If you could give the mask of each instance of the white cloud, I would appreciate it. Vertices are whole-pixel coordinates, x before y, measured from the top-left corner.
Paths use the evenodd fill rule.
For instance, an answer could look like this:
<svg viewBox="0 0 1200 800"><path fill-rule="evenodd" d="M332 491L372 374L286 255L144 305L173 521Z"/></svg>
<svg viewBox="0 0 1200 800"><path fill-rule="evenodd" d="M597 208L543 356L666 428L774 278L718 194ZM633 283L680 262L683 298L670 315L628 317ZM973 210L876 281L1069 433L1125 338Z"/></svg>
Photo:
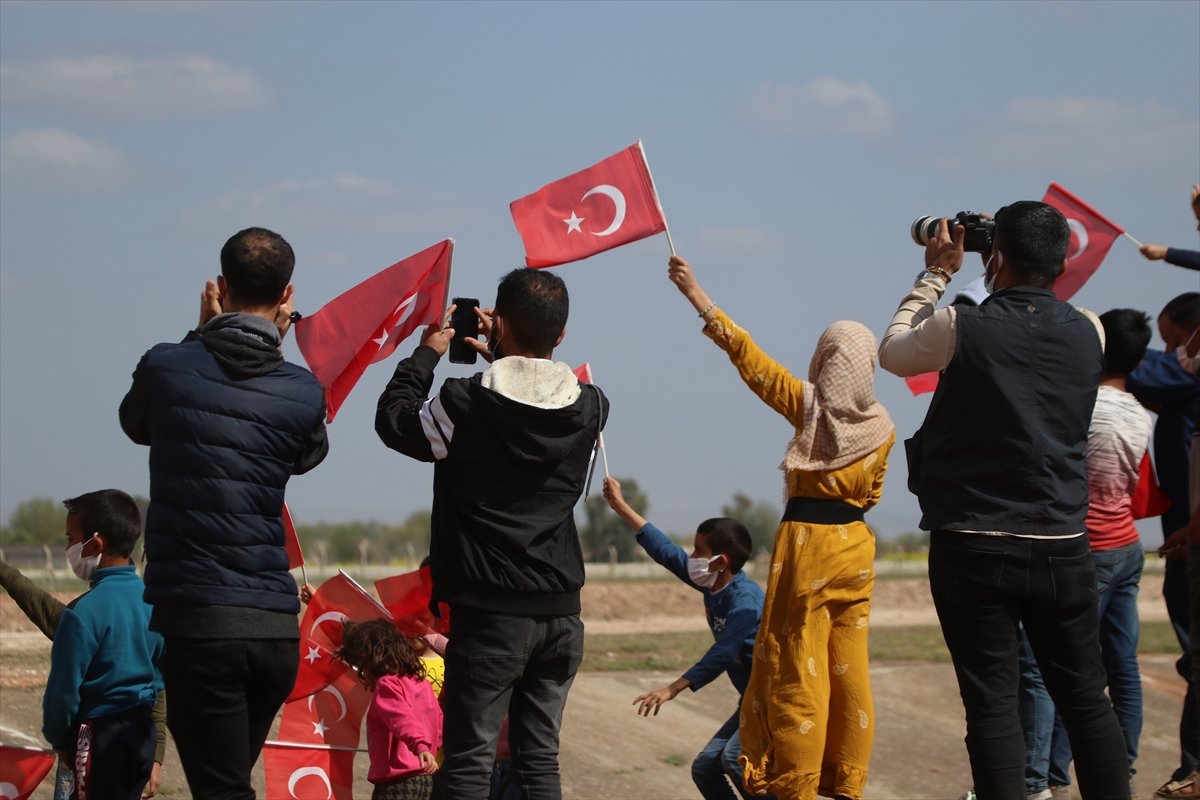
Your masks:
<svg viewBox="0 0 1200 800"><path fill-rule="evenodd" d="M971 143L961 157L997 167L1050 170L1056 173L1105 174L1156 167L1177 162L1180 153L1195 153L1200 139L1200 124L1195 115L1153 100L1129 103L1102 97L1032 97L1012 100L996 114L978 120L965 140Z"/></svg>
<svg viewBox="0 0 1200 800"><path fill-rule="evenodd" d="M205 55L191 54L144 58L115 54L0 64L0 88L6 105L98 112L110 114L159 115L163 113L229 111L255 108L267 101L270 92L252 71L217 61Z"/></svg>
<svg viewBox="0 0 1200 800"><path fill-rule="evenodd" d="M101 142L91 140L59 128L22 129L0 140L0 168L6 179L12 179L27 184L52 185L69 184L77 188L108 184L122 176L125 170L125 158L121 151Z"/></svg>
<svg viewBox="0 0 1200 800"><path fill-rule="evenodd" d="M866 81L852 83L831 77L818 77L799 87L767 83L754 91L747 105L747 114L754 124L766 130L788 133L810 132L847 134L870 138L888 135L895 126L894 113L890 103Z"/></svg>
<svg viewBox="0 0 1200 800"><path fill-rule="evenodd" d="M290 230L381 232L422 229L449 232L469 222L478 215L443 193L418 191L394 186L386 181L351 173L339 173L328 177L284 180L262 187L228 192L214 202L186 214L185 222L219 222L223 225L262 225Z"/></svg>
<svg viewBox="0 0 1200 800"><path fill-rule="evenodd" d="M707 226L699 229L695 234L700 247L722 253L750 255L757 257L778 256L784 252L784 240L775 234L756 228L743 226Z"/></svg>

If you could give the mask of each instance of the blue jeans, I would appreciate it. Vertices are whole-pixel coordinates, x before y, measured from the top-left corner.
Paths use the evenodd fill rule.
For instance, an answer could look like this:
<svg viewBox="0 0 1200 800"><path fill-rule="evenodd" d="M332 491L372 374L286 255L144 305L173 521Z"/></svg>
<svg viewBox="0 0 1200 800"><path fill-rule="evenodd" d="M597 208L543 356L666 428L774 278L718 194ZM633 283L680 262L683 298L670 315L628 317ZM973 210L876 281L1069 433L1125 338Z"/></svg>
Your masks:
<svg viewBox="0 0 1200 800"><path fill-rule="evenodd" d="M742 798L750 798L744 788L742 778L743 771L738 761L741 751L739 735L738 734L740 711L734 713L720 728L692 763L692 779L704 800L737 800L730 786L730 781Z"/></svg>
<svg viewBox="0 0 1200 800"><path fill-rule="evenodd" d="M1086 537L1042 540L935 530L930 538L929 571L931 592L957 677L967 719L967 744L975 790L980 800L1024 800L1026 751L1018 704L1018 660L1022 625L1043 672L1044 683L1064 716L1077 756L1077 772L1084 797L1123 800L1129 799L1128 762L1119 725L1105 692L1105 675L1100 653L1094 569Z"/></svg>
<svg viewBox="0 0 1200 800"><path fill-rule="evenodd" d="M1140 625L1137 609L1137 597L1144 564L1144 552L1139 541L1125 546L1091 553L1096 572L1102 660L1106 671L1109 695L1122 730L1131 771L1136 758L1143 721L1143 698L1137 655ZM1037 663L1022 664L1023 695L1026 681L1030 682L1030 695L1045 703L1030 715L1040 723L1049 711L1054 719L1053 734L1048 742L1038 742L1044 748L1038 752L1029 751L1027 766L1027 788L1031 791L1039 791L1049 785L1065 785L1070 783L1069 772L1072 755L1066 730L1043 687L1039 695L1036 686L1042 685ZM1027 730L1027 744L1031 738Z"/></svg>
<svg viewBox="0 0 1200 800"><path fill-rule="evenodd" d="M579 615L538 617L504 614L452 605L443 699L445 760L434 779L441 796L458 800L487 800L503 716L509 714L509 740L516 782L528 800L562 800L558 758L561 723L568 692L582 660L584 631Z"/></svg>
<svg viewBox="0 0 1200 800"><path fill-rule="evenodd" d="M1018 660L1020 671L1018 695L1018 707L1026 748L1025 791L1027 795L1037 794L1047 789L1051 782L1049 774L1051 745L1055 726L1055 713L1054 706L1046 689L1029 641L1022 628L1019 645Z"/></svg>

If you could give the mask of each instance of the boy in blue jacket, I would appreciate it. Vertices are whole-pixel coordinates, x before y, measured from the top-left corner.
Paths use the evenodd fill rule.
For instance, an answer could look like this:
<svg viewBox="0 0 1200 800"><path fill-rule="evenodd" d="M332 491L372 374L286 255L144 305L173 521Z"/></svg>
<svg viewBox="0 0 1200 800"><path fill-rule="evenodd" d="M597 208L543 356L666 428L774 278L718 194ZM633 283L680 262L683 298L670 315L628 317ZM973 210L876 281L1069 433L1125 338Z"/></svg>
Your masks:
<svg viewBox="0 0 1200 800"><path fill-rule="evenodd" d="M142 599L144 588L130 556L140 533L140 514L131 496L112 489L97 491L64 501L67 511L67 559L78 578L90 581L91 590L71 603L63 613L54 635L50 669L43 702L43 733L50 745L74 763L76 793L79 798L137 800L151 775L157 739L152 712L162 681L159 665L163 651L163 638L149 630L150 607Z"/></svg>
<svg viewBox="0 0 1200 800"><path fill-rule="evenodd" d="M637 541L650 557L692 587L703 593L707 620L715 641L702 658L679 678L667 686L635 698L642 716L657 715L662 705L686 688L696 691L725 671L740 695L744 692L750 676L754 644L761 618L764 596L762 588L741 570L752 552L751 536L742 524L730 518L708 518L697 527L691 556L638 513L623 499L620 483L610 476L604 480L604 495L611 508L637 535ZM738 762L741 751L738 733L740 711L736 709L692 763L692 778L705 800L737 800L726 779L747 799L741 778L742 770Z"/></svg>

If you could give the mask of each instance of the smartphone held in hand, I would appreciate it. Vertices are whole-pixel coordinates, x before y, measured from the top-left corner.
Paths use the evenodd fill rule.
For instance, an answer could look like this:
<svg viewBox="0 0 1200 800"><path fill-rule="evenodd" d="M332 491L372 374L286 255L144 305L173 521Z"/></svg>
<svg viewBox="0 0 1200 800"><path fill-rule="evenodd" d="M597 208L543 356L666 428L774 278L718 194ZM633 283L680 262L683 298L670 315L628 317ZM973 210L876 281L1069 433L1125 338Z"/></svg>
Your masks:
<svg viewBox="0 0 1200 800"><path fill-rule="evenodd" d="M478 339L478 318L475 312L479 305L479 300L475 298L467 298L457 297L452 300L455 308L450 321L450 325L455 331L455 335L449 345L449 359L452 363L475 364L477 359L477 351L467 344L466 339Z"/></svg>

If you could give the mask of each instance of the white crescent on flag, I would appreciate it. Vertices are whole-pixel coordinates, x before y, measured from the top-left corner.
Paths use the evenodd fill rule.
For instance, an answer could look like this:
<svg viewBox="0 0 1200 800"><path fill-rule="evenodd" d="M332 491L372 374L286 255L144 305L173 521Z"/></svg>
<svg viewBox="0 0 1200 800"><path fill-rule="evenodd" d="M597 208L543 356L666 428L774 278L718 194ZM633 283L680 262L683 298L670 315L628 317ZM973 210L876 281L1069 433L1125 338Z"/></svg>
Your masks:
<svg viewBox="0 0 1200 800"><path fill-rule="evenodd" d="M1067 221L1070 231L1074 233L1078 241L1078 247L1076 251L1068 256L1068 260L1075 259L1084 253L1088 247L1089 241L1088 232L1086 227L1083 223L1076 219L1067 217Z"/></svg>
<svg viewBox="0 0 1200 800"><path fill-rule="evenodd" d="M615 216L609 227L602 231L592 233L596 236L608 236L616 232L623 224L626 214L626 200L623 193L616 187L608 184L601 184L590 189L581 197L581 202L594 194L602 194L609 197L615 204Z"/></svg>
<svg viewBox="0 0 1200 800"><path fill-rule="evenodd" d="M0 782L0 800L13 800L20 796L19 788L10 782Z"/></svg>
<svg viewBox="0 0 1200 800"><path fill-rule="evenodd" d="M326 800L331 800L333 793L331 781L324 769L314 766L296 769L298 770L293 771L288 781L288 790L292 798L298 798L295 787L300 780L306 777L319 777L324 784L327 792Z"/></svg>
<svg viewBox="0 0 1200 800"><path fill-rule="evenodd" d="M334 722L339 722L346 717L348 710L346 702L340 691L335 687L331 685L325 687L315 694L308 696L308 710L312 710L314 698L322 692L328 692L333 696L340 706L340 715Z"/></svg>
<svg viewBox="0 0 1200 800"><path fill-rule="evenodd" d="M345 614L335 611L330 611L319 616L313 623L310 629L310 636L323 623L332 620L338 621L340 623L349 619Z"/></svg>

